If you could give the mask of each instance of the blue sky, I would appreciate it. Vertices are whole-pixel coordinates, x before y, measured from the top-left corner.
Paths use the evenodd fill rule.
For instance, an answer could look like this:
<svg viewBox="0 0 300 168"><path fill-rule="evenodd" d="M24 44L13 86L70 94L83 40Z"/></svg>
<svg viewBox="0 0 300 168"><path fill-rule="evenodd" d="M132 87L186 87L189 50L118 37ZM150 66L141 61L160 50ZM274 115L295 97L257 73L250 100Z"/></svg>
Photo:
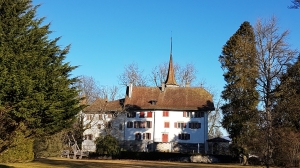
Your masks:
<svg viewBox="0 0 300 168"><path fill-rule="evenodd" d="M42 4L37 13L37 17L46 17L45 23L51 23L50 29L54 32L48 37L53 38L61 36L59 43L61 47L71 44L71 49L65 60L71 64L80 66L72 74L77 76L82 75L92 76L102 86L120 86L118 77L124 70L124 66L135 63L149 75L154 67L169 60L171 31L173 39L173 61L182 65L193 63L198 72L196 81L205 81L208 86L213 87L215 91L221 92L225 83L222 75L223 73L218 58L226 41L232 36L244 21L248 21L254 26L258 18L268 19L274 15L278 18L278 24L281 30L290 30L289 42L295 50L300 48L300 24L299 20L300 10L290 9L286 7L292 3L288 0L213 0L135 0L109 0L105 1L99 0L33 0L33 4Z"/></svg>

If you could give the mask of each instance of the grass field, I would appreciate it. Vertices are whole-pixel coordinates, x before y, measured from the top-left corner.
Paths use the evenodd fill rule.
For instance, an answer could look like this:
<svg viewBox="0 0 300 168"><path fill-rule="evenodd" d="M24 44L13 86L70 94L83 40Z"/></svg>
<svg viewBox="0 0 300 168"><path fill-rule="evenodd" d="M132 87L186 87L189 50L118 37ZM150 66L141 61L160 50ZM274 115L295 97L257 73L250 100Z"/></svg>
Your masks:
<svg viewBox="0 0 300 168"><path fill-rule="evenodd" d="M127 160L83 160L85 159L80 160L76 160L64 158L49 158L45 159L39 159L32 162L24 163L16 163L0 164L0 168L152 168L156 167L169 168L251 168L255 166L243 166L236 164L237 165L231 164L211 164L189 163L169 162L153 161L149 161Z"/></svg>

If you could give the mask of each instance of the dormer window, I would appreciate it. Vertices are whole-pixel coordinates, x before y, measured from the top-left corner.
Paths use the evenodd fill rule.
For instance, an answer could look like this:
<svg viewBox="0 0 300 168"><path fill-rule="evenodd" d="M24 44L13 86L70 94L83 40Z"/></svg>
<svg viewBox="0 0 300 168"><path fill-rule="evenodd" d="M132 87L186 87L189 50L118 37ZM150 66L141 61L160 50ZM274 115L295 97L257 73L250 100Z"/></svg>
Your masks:
<svg viewBox="0 0 300 168"><path fill-rule="evenodd" d="M158 100L150 100L149 103L150 101L151 105L156 105L157 101Z"/></svg>

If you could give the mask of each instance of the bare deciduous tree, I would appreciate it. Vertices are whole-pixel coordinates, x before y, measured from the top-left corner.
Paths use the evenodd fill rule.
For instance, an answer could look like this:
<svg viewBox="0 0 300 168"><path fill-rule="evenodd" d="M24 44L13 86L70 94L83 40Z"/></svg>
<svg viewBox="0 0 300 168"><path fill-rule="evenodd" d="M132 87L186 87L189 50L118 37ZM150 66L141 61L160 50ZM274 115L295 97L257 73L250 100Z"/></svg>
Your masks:
<svg viewBox="0 0 300 168"><path fill-rule="evenodd" d="M185 67L180 67L179 73L178 75L179 85L181 86L185 86L191 84L194 80L195 78L196 80L196 74L197 72L194 66L195 65L191 63L187 63Z"/></svg>
<svg viewBox="0 0 300 168"><path fill-rule="evenodd" d="M198 82L198 85L206 90L213 95L213 102L216 102L214 111L209 112L208 117L208 137L209 139L223 136L223 134L221 130L222 127L221 122L222 118L221 111L221 107L223 104L223 102L218 93L220 93L219 92L215 90L215 88L211 86L207 86L206 81L204 80L200 80L202 81Z"/></svg>
<svg viewBox="0 0 300 168"><path fill-rule="evenodd" d="M222 102L220 98L219 99L215 105L215 111L211 111L208 116L208 135L209 139L217 137L221 137L223 134L220 129L222 127L220 122L221 120L221 111L220 107L222 106Z"/></svg>
<svg viewBox="0 0 300 168"><path fill-rule="evenodd" d="M176 79L179 85L179 86L183 87L187 85L185 84L191 84L196 78L196 74L197 72L193 64L192 63L186 64L186 66L185 67L181 67L179 64L175 63L173 65L175 76ZM154 68L153 67L152 74L152 79L153 83L157 86L160 86L161 84L161 83L165 82L165 81L167 77L169 65L167 62L165 62Z"/></svg>
<svg viewBox="0 0 300 168"><path fill-rule="evenodd" d="M101 90L99 86L93 77L83 75L79 77L79 82L77 83L77 87L78 87L80 91L79 94L80 97L84 97L85 99L85 103L89 105L90 104L94 102L99 96L100 98Z"/></svg>
<svg viewBox="0 0 300 168"><path fill-rule="evenodd" d="M143 75L143 70L140 70L137 64L136 63L132 63L130 64L125 66L124 68L124 72L118 77L121 85L126 86L130 84L130 83L134 85L132 86L147 86L147 77Z"/></svg>
<svg viewBox="0 0 300 168"><path fill-rule="evenodd" d="M281 74L285 72L288 65L294 61L296 57L297 51L291 49L286 39L289 33L287 30L280 33L277 25L277 21L275 17L270 18L272 19L266 21L258 20L255 29L257 48L258 52L257 57L259 65L258 89L260 96L262 110L261 117L261 129L266 133L264 137L263 136L261 142L266 144L261 146L265 149L259 149L259 151L264 153L265 163L268 168L272 162L272 154L274 147L272 140L272 110L274 106L275 100L275 94L277 90L280 85L280 78Z"/></svg>
<svg viewBox="0 0 300 168"><path fill-rule="evenodd" d="M157 86L161 86L162 83L164 83L167 77L168 73L169 63L165 62L164 63L157 65L159 66L154 67L151 73L152 73L152 80L156 87ZM178 74L179 70L179 65L176 63L173 64L174 72L176 74Z"/></svg>

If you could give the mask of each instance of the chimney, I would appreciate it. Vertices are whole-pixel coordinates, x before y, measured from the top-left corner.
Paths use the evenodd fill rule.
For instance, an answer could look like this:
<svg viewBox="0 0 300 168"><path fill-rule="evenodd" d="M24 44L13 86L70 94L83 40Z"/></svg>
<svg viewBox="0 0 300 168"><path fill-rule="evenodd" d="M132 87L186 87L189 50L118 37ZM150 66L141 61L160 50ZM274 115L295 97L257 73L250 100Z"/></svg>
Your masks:
<svg viewBox="0 0 300 168"><path fill-rule="evenodd" d="M187 81L185 87L190 87L190 83L188 82Z"/></svg>
<svg viewBox="0 0 300 168"><path fill-rule="evenodd" d="M165 84L166 83L162 82L161 87L161 91L164 92L165 88Z"/></svg>
<svg viewBox="0 0 300 168"><path fill-rule="evenodd" d="M132 95L132 91L133 85L131 82L129 85L129 91L128 96L130 99Z"/></svg>

